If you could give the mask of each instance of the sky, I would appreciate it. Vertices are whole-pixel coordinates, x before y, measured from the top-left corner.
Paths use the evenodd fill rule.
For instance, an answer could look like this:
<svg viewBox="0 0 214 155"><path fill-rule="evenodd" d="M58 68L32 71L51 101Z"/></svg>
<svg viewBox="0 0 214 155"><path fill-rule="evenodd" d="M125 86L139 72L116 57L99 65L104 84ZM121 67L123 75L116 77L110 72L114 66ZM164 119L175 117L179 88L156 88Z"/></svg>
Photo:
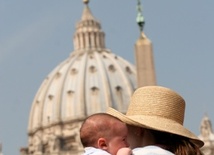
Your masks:
<svg viewBox="0 0 214 155"><path fill-rule="evenodd" d="M60 63L66 59L73 50L73 37L75 29L75 24L80 20L84 6L81 0L36 0L32 1L26 0L0 0L0 142L2 143L4 155L19 155L19 148L27 146L27 133L28 119L32 102L36 93L45 77ZM142 0L143 10L143 14L146 22L144 31L148 38L152 41L156 75L158 85L168 87L176 91L183 96L186 101L186 108L184 125L198 136L200 133L200 124L202 119L206 114L214 123L214 73L213 69L214 65L214 44L213 40L214 32L214 0L208 0L204 1L198 0L177 1L167 0ZM120 56L134 64L134 44L139 36L139 29L136 23L136 18L137 12L136 8L137 0L91 0L89 5L93 14L102 24L102 28L106 35L106 46L114 53Z"/></svg>

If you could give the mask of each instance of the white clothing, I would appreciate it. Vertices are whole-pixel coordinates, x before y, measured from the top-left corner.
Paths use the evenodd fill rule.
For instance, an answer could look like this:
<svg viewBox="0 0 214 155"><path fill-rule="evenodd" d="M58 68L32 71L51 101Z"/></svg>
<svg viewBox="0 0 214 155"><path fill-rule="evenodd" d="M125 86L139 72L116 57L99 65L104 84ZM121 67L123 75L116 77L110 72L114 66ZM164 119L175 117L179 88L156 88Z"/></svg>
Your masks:
<svg viewBox="0 0 214 155"><path fill-rule="evenodd" d="M103 150L92 147L87 147L85 148L84 149L85 153L84 151L83 155L112 155L107 152Z"/></svg>
<svg viewBox="0 0 214 155"><path fill-rule="evenodd" d="M160 148L161 147L150 145L152 146L147 146L139 148L136 148L132 150L133 154L134 155L176 155L171 152L167 150Z"/></svg>

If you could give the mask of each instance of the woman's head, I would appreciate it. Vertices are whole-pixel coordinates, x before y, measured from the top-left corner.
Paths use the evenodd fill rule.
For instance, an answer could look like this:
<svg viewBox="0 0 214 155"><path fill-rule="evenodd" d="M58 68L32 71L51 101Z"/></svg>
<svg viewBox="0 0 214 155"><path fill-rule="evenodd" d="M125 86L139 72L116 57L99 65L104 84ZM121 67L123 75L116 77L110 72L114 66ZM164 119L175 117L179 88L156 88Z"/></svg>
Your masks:
<svg viewBox="0 0 214 155"><path fill-rule="evenodd" d="M202 147L204 143L200 140L199 140L197 136L183 126L185 109L185 100L177 93L171 89L159 86L146 86L137 89L132 96L126 115L124 115L116 110L109 108L107 112L108 113L120 119L128 124L141 127L155 130L169 133L186 137L192 140L197 146Z"/></svg>

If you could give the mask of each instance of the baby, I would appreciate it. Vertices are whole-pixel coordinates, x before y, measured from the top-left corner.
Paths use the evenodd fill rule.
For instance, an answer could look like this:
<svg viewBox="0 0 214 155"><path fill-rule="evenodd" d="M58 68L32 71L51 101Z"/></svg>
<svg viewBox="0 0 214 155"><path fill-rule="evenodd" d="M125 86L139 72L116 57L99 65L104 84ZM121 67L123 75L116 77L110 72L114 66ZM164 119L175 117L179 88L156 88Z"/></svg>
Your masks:
<svg viewBox="0 0 214 155"><path fill-rule="evenodd" d="M131 155L132 151L128 147L130 146L129 145L127 141L128 129L125 123L124 123L118 119L117 118L105 113L98 113L90 116L84 121L80 129L80 138L85 151L83 155Z"/></svg>

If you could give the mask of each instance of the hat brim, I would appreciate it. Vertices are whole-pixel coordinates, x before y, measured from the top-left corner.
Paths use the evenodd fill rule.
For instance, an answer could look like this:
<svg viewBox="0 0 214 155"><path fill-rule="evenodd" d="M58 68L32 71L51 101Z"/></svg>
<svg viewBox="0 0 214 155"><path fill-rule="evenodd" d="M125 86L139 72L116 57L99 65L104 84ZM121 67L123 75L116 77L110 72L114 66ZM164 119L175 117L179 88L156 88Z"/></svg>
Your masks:
<svg viewBox="0 0 214 155"><path fill-rule="evenodd" d="M183 127L183 125L169 119L157 116L141 115L130 115L130 116L122 114L122 113L110 107L109 107L107 111L107 113L118 118L125 123L131 125L147 128L160 131L166 132L182 136L189 138L193 143L200 147L204 146L204 142L198 139L198 137L187 129Z"/></svg>

